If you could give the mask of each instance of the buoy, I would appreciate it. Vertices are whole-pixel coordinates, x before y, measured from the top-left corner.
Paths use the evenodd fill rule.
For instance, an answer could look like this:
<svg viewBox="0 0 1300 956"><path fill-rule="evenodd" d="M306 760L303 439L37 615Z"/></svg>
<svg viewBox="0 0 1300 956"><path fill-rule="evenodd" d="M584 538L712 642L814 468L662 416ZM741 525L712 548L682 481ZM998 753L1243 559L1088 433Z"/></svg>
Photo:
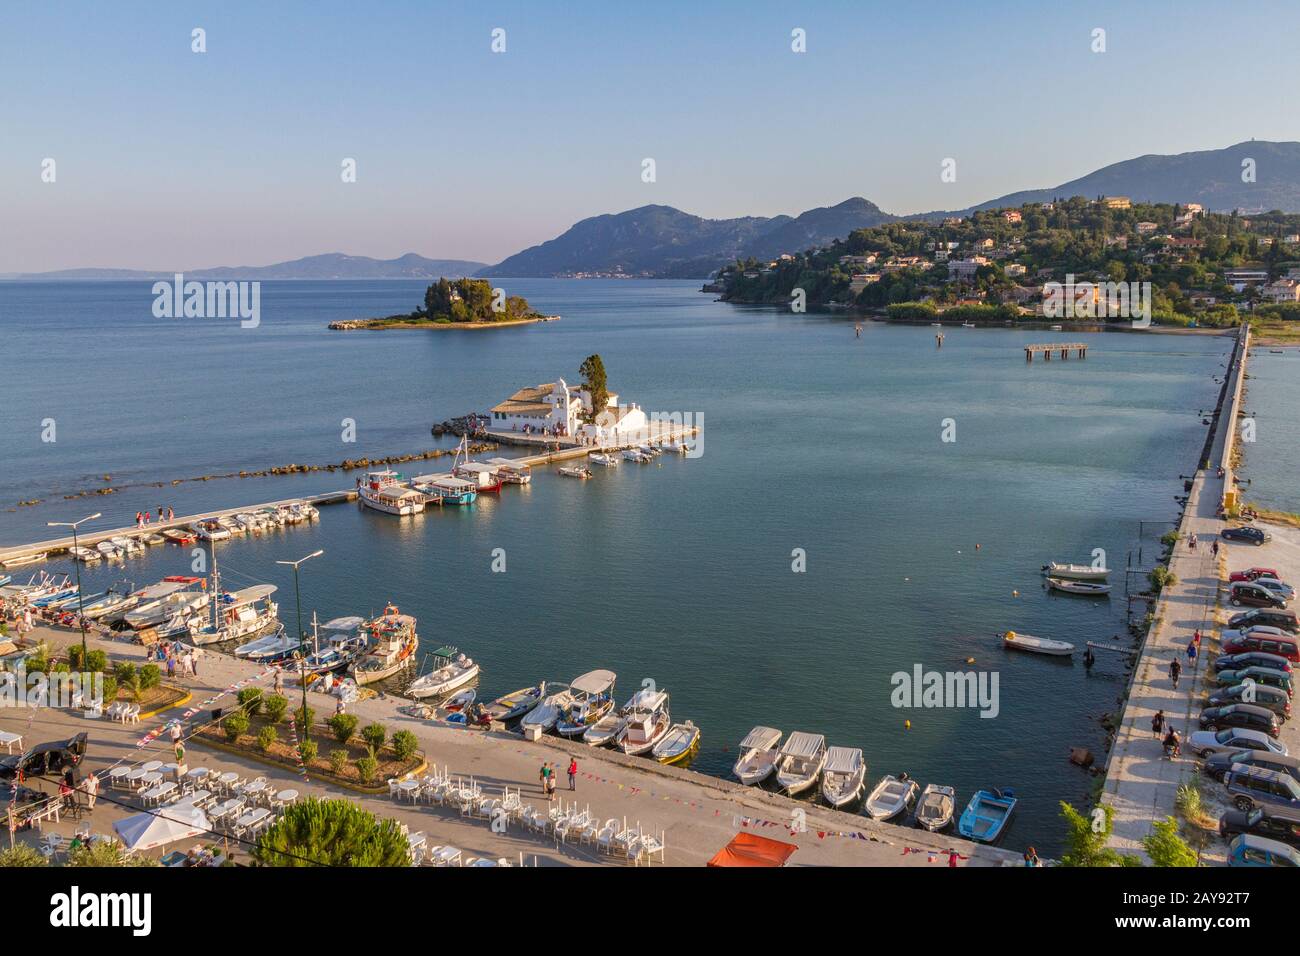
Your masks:
<svg viewBox="0 0 1300 956"><path fill-rule="evenodd" d="M977 543L975 547L977 551L981 549L982 546L978 543Z"/></svg>
<svg viewBox="0 0 1300 956"><path fill-rule="evenodd" d="M965 662L969 665L973 665L975 662L975 658L973 657L968 657Z"/></svg>
<svg viewBox="0 0 1300 956"><path fill-rule="evenodd" d="M1019 594L1018 590L1013 590L1012 595L1013 597L1017 597L1020 595Z"/></svg>
<svg viewBox="0 0 1300 956"><path fill-rule="evenodd" d="M909 729L911 728L911 724L910 720L905 720L905 729Z"/></svg>

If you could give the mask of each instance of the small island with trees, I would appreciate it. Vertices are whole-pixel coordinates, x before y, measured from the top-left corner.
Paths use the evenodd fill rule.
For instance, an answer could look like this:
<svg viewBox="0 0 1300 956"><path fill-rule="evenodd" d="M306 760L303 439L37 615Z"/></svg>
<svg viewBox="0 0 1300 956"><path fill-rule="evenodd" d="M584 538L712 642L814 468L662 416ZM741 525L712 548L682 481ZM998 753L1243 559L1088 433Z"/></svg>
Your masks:
<svg viewBox="0 0 1300 956"><path fill-rule="evenodd" d="M453 279L441 278L426 289L423 305L409 313L377 318L330 322L329 328L339 330L417 328L462 328L477 329L529 324L557 320L560 316L547 316L533 310L525 298L518 296L507 296L502 289L492 287L488 280L467 278Z"/></svg>

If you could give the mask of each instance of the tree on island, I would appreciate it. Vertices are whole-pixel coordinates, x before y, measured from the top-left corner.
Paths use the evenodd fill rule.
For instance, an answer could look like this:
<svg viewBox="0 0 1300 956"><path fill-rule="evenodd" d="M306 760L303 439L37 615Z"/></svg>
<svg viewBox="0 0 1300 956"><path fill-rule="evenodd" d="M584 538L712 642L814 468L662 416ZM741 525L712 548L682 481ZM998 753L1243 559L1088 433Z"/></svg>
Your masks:
<svg viewBox="0 0 1300 956"><path fill-rule="evenodd" d="M587 421L594 421L597 415L604 411L608 404L607 376L603 361L599 354L594 354L585 359L579 370L583 380L583 386L588 392L591 397L592 408L587 417Z"/></svg>
<svg viewBox="0 0 1300 956"><path fill-rule="evenodd" d="M536 317L525 298L517 296L506 296L493 288L487 280L466 278L451 280L442 278L428 287L425 294L422 318L435 322L482 323L519 320Z"/></svg>
<svg viewBox="0 0 1300 956"><path fill-rule="evenodd" d="M291 806L259 839L254 855L260 864L274 866L350 866L355 867L408 866L411 858L409 843L394 819L381 820L350 801L338 799L326 800L312 798Z"/></svg>

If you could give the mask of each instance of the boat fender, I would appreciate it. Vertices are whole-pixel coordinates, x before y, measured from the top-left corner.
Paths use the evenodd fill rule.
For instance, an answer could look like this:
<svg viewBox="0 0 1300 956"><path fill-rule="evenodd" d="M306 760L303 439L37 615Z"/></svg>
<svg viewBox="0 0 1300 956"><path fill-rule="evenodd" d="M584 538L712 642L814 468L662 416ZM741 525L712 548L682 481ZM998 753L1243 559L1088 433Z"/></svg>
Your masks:
<svg viewBox="0 0 1300 956"><path fill-rule="evenodd" d="M905 729L910 729L911 727L911 723L910 718L909 720L905 720Z"/></svg>

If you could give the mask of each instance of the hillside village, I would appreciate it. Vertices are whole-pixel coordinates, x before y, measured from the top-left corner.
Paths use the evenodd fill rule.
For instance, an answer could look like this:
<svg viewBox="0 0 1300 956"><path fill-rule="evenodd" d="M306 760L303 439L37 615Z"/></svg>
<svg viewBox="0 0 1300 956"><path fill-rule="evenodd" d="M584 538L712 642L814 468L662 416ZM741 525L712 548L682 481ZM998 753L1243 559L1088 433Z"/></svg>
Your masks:
<svg viewBox="0 0 1300 956"><path fill-rule="evenodd" d="M1238 325L1246 315L1285 319L1300 318L1300 215L1274 212L1246 216L1208 212L1199 204L1145 204L1120 196L1105 196L1090 200L1081 197L978 212L935 221L909 220L858 230L824 248L784 254L766 263L750 260L726 266L706 288L733 302L787 304L798 288L804 290L808 304L882 312L895 318L918 318L954 310L964 318L1009 320L1043 317L1044 285L1072 280L1076 283L1150 283L1154 319L1157 324L1221 327ZM1087 318L1107 318L1104 301Z"/></svg>

